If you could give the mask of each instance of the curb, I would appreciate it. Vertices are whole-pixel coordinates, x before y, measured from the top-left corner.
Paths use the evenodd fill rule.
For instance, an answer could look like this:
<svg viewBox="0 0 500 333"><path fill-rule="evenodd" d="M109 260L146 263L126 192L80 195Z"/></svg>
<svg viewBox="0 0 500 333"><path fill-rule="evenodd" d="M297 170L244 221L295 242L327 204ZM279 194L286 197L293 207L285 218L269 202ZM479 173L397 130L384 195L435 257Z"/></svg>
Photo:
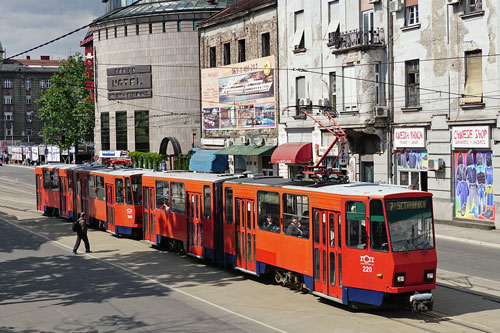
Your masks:
<svg viewBox="0 0 500 333"><path fill-rule="evenodd" d="M435 235L435 239L440 239L453 241L465 243L480 246L485 246L500 249L500 244L487 242L469 239L467 239L456 237L441 235Z"/></svg>

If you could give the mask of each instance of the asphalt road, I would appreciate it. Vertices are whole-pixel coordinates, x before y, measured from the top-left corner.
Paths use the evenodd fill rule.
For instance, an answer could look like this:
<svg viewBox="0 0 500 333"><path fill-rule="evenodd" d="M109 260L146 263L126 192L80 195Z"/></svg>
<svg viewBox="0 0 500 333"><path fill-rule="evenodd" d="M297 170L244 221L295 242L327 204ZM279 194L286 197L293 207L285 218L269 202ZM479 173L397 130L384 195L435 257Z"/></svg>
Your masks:
<svg viewBox="0 0 500 333"><path fill-rule="evenodd" d="M342 305L322 300L313 296L278 286L267 280L261 280L238 272L207 264L199 260L157 250L146 243L125 238L120 238L92 229L89 235L93 254L72 256L71 251L75 236L71 231L71 223L63 219L44 217L35 210L34 169L8 166L0 168L0 332L115 332L120 331L143 332L303 332L307 331L322 332L338 331L343 332L464 332L472 331L495 332L500 330L500 298L440 285L434 292L436 300L435 311L425 314L413 314L406 310L397 309L352 311ZM491 250L480 247L471 256L463 255L464 245L439 241L439 268L472 272L485 270L482 266L467 266L483 257L490 258ZM484 266L499 267L488 260Z"/></svg>

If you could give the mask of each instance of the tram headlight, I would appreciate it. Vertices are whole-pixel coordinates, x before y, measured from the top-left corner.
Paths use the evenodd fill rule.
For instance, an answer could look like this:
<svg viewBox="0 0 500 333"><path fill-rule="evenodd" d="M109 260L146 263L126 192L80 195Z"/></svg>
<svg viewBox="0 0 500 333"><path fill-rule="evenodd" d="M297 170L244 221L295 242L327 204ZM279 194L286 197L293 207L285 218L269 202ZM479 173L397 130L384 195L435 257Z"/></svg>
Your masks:
<svg viewBox="0 0 500 333"><path fill-rule="evenodd" d="M424 280L425 282L429 282L433 281L435 277L435 273L434 270L425 270L424 275Z"/></svg>
<svg viewBox="0 0 500 333"><path fill-rule="evenodd" d="M405 283L406 277L406 273L402 272L403 273L396 273L394 277L394 283L397 285L401 285Z"/></svg>

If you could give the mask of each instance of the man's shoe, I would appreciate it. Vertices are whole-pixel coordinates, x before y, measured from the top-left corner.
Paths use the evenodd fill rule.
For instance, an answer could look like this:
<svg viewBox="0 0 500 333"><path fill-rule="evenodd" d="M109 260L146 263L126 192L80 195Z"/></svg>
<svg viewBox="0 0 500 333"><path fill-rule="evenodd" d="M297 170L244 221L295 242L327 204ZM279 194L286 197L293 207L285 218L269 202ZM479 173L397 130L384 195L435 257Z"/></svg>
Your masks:
<svg viewBox="0 0 500 333"><path fill-rule="evenodd" d="M76 255L77 253L78 252L73 250L72 253Z"/></svg>
<svg viewBox="0 0 500 333"><path fill-rule="evenodd" d="M92 253L92 251L88 250L87 249L86 253Z"/></svg>

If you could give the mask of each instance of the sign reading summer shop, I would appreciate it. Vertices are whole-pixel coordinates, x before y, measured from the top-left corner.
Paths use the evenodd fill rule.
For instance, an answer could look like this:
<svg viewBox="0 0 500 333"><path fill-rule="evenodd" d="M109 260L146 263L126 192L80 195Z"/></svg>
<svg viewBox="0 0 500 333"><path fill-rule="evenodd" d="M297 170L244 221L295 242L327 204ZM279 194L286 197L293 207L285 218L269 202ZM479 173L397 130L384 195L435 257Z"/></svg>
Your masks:
<svg viewBox="0 0 500 333"><path fill-rule="evenodd" d="M202 98L203 120L203 130L233 130L259 128L268 128L276 126L274 66L275 62L274 57L272 56L216 68L202 69Z"/></svg>
<svg viewBox="0 0 500 333"><path fill-rule="evenodd" d="M113 68L107 69L107 75L108 97L109 100L121 100L145 98L152 98L152 89L151 66L147 65L139 65L137 66L133 66Z"/></svg>

